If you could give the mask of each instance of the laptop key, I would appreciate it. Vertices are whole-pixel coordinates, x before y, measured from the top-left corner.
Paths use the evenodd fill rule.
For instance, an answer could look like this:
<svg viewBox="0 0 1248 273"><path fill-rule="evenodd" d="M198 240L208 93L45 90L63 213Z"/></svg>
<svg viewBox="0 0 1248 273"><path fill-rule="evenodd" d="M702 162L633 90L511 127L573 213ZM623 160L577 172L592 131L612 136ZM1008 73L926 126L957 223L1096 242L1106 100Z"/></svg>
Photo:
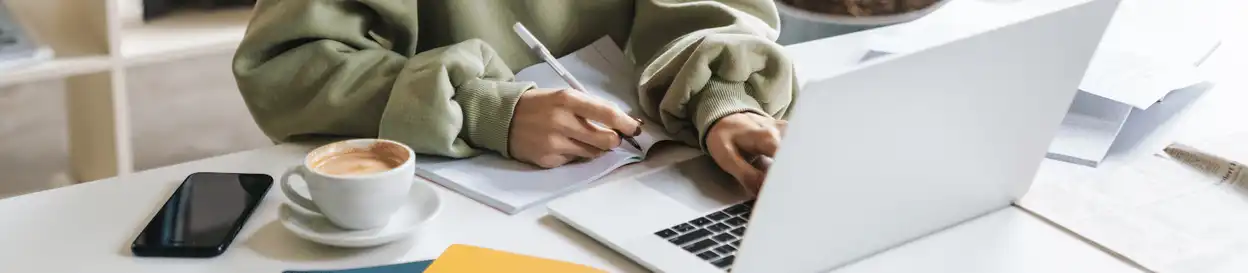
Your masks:
<svg viewBox="0 0 1248 273"><path fill-rule="evenodd" d="M705 228L711 231L716 233L721 232L732 228L727 225L722 223L714 223L716 224L707 227Z"/></svg>
<svg viewBox="0 0 1248 273"><path fill-rule="evenodd" d="M739 217L734 217L728 219L724 221L723 222L734 227L739 227L745 225L748 221L744 219Z"/></svg>
<svg viewBox="0 0 1248 273"><path fill-rule="evenodd" d="M710 262L717 267L722 268L726 268L732 265L733 261L734 263L735 256L729 256Z"/></svg>
<svg viewBox="0 0 1248 273"><path fill-rule="evenodd" d="M686 223L682 223L671 228L674 230L680 232L687 232L691 230L695 229L695 227Z"/></svg>
<svg viewBox="0 0 1248 273"><path fill-rule="evenodd" d="M707 250L696 255L700 258L707 261L720 257L720 255L711 250Z"/></svg>
<svg viewBox="0 0 1248 273"><path fill-rule="evenodd" d="M741 227L729 231L732 233L738 236L743 236L744 232L745 232L745 228Z"/></svg>
<svg viewBox="0 0 1248 273"><path fill-rule="evenodd" d="M675 231L668 229L664 229L657 232L655 232L655 235L665 239L673 237L679 234Z"/></svg>
<svg viewBox="0 0 1248 273"><path fill-rule="evenodd" d="M730 215L739 215L750 211L750 208L748 207L744 204L738 204L727 208L722 211Z"/></svg>
<svg viewBox="0 0 1248 273"><path fill-rule="evenodd" d="M739 248L742 240L737 240L732 242L728 244L730 244L735 247L738 248Z"/></svg>
<svg viewBox="0 0 1248 273"><path fill-rule="evenodd" d="M736 248L729 244L725 244L715 248L714 250L718 253L723 255L727 255L732 253L736 251Z"/></svg>
<svg viewBox="0 0 1248 273"><path fill-rule="evenodd" d="M752 208L753 208L755 203L756 199L755 200L751 200L744 202L744 204Z"/></svg>
<svg viewBox="0 0 1248 273"><path fill-rule="evenodd" d="M705 217L715 221L719 221L727 218L731 216L722 212L713 212Z"/></svg>
<svg viewBox="0 0 1248 273"><path fill-rule="evenodd" d="M668 241L678 246L686 244L694 241L700 239L704 238L713 234L709 231L704 229L700 229L679 236Z"/></svg>
<svg viewBox="0 0 1248 273"><path fill-rule="evenodd" d="M718 244L715 241L710 239L704 239L698 242L682 247L687 251L691 253L698 253L698 252L716 245Z"/></svg>
<svg viewBox="0 0 1248 273"><path fill-rule="evenodd" d="M748 220L750 217L751 213L749 212L745 213L741 215L740 216L740 217Z"/></svg>
<svg viewBox="0 0 1248 273"><path fill-rule="evenodd" d="M726 243L728 242L736 239L737 238L728 233L723 233L713 236L712 238L717 241L722 243Z"/></svg>
<svg viewBox="0 0 1248 273"><path fill-rule="evenodd" d="M708 219L700 217L689 222L689 223L699 227L705 226L714 223L714 222Z"/></svg>

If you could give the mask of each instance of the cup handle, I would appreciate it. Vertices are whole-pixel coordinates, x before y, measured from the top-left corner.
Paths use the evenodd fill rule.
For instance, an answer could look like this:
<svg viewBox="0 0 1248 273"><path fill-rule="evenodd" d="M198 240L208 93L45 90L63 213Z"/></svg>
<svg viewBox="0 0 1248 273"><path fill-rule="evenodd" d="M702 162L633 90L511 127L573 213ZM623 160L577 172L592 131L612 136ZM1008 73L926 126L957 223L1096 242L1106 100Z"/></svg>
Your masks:
<svg viewBox="0 0 1248 273"><path fill-rule="evenodd" d="M289 169L282 175L280 184L283 194L295 205L312 212L321 213L319 207L310 199L298 193L294 188L290 186L290 177L296 175L300 176L301 178L306 177L303 175L304 167L300 165L298 166L294 166Z"/></svg>

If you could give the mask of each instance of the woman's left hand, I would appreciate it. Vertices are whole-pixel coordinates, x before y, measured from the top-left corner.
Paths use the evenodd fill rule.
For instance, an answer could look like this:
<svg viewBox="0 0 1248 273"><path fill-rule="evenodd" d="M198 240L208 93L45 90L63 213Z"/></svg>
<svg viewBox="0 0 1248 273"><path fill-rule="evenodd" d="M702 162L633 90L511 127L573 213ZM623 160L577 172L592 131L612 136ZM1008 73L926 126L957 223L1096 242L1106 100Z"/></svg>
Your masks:
<svg viewBox="0 0 1248 273"><path fill-rule="evenodd" d="M732 175L752 196L756 195L762 184L768 169L761 164L756 164L760 156L766 156L767 160L775 156L783 131L787 125L786 121L748 112L726 116L718 120L710 129L705 141L707 150L716 163L726 172Z"/></svg>

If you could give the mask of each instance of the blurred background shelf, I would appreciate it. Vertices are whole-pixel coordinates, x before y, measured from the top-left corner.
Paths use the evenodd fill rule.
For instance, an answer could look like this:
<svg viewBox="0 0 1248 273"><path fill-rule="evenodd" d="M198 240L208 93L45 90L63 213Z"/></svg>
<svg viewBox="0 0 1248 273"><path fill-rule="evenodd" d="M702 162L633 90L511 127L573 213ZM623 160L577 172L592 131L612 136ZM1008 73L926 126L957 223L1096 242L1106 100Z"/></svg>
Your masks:
<svg viewBox="0 0 1248 273"><path fill-rule="evenodd" d="M34 61L30 64L21 64L8 68L0 69L0 86L7 86L31 82L61 79L73 76L102 72L110 70L112 61L110 57L105 55L59 57L44 61Z"/></svg>
<svg viewBox="0 0 1248 273"><path fill-rule="evenodd" d="M82 182L127 175L135 169L130 108L132 90L126 90L126 71L141 67L162 65L200 56L227 54L235 50L242 38L251 14L250 8L214 9L191 11L176 10L151 20L144 20L144 0L0 0L33 39L53 50L56 57L41 61L17 64L12 67L0 68L0 87L6 87L56 81L64 82L64 105L15 105L24 108L64 107L70 175L74 181ZM166 71L166 75L174 75L178 71ZM205 1L188 2L202 5Z"/></svg>
<svg viewBox="0 0 1248 273"><path fill-rule="evenodd" d="M250 9L230 9L232 10L184 12L174 14L139 25L131 26L122 26L120 30L120 55L125 65L136 65L168 61L216 53L234 51L241 40L251 13Z"/></svg>

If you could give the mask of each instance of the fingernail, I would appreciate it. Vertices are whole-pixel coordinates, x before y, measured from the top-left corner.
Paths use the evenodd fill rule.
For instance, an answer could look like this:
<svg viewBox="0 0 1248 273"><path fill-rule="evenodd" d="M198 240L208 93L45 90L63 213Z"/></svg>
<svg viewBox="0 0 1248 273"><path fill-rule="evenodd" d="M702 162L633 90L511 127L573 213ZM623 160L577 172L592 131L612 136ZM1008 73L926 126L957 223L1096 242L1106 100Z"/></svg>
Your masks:
<svg viewBox="0 0 1248 273"><path fill-rule="evenodd" d="M639 136L642 132L642 127L645 123L644 120L636 117L632 118L637 121L638 125L632 135L634 137Z"/></svg>

